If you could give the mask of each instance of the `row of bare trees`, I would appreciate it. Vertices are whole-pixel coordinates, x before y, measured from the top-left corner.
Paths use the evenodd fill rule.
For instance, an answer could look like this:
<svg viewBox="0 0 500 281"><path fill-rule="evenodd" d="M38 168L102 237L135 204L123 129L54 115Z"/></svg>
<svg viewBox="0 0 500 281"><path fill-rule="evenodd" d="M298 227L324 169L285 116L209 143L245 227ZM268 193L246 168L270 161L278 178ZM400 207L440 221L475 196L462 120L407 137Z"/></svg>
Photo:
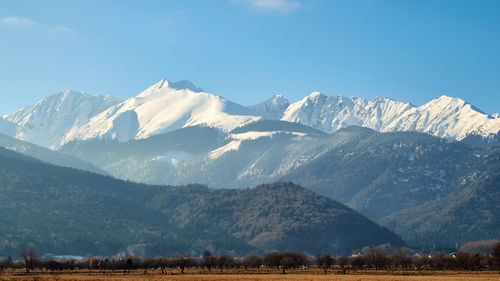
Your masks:
<svg viewBox="0 0 500 281"><path fill-rule="evenodd" d="M383 251L372 248L366 253L349 257L345 256L336 256L329 254L321 255L315 258L299 252L269 252L263 256L249 255L243 258L235 258L229 255L213 256L208 253L202 257L195 258L179 255L168 258L161 257L142 259L131 256L124 258L113 258L91 257L81 260L39 260L33 248L23 249L20 254L21 260L14 262L9 258L0 261L0 273L10 268L23 268L28 272L35 270L41 270L50 272L68 270L122 270L124 274L134 270L157 270L164 274L170 269L179 269L183 274L186 268L205 268L210 272L217 269L220 273L225 269L249 269L267 268L280 269L284 274L288 269L307 268L314 266L322 269L326 275L329 270L336 270L344 274L350 270L368 269L383 270L395 269L422 270L500 270L500 243L498 243L490 255L471 254L459 252L451 254L438 253L434 255L418 255L408 256L399 251L389 254Z"/></svg>

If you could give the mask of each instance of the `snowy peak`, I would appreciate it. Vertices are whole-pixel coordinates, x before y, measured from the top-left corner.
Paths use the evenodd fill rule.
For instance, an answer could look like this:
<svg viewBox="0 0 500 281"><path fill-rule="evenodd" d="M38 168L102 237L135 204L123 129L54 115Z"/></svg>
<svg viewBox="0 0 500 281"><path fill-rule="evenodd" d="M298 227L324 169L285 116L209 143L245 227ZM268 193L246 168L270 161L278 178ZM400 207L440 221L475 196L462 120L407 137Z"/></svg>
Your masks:
<svg viewBox="0 0 500 281"><path fill-rule="evenodd" d="M443 95L419 107L414 107L407 111L385 129L388 131L418 131L441 137L460 140L471 134L487 137L493 134L497 134L500 129L500 120L491 118L487 115L460 98L456 98Z"/></svg>
<svg viewBox="0 0 500 281"><path fill-rule="evenodd" d="M121 101L120 99L112 96L96 96L81 92L69 90L64 90L41 100L33 105L27 106L4 117L22 128L22 132L18 132L15 136L19 139L36 143L43 146L55 148L63 137L68 132L74 127L80 126L88 122L90 118L99 113L103 110Z"/></svg>
<svg viewBox="0 0 500 281"><path fill-rule="evenodd" d="M296 122L331 133L341 128L355 125L371 128L375 130L384 132L397 131L416 131L423 132L440 137L461 140L469 134L479 135L485 137L498 133L500 129L500 119L485 114L462 99L444 95L417 108L409 103L405 103L387 98L378 97L371 101L359 98L338 96L324 96L316 91L303 99L290 105L283 115L282 120L292 122Z"/></svg>
<svg viewBox="0 0 500 281"><path fill-rule="evenodd" d="M189 90L196 93L199 92L204 92L203 88L198 87L188 80L183 80L175 82L170 82L170 81L166 79L162 79L142 92L136 97L142 97L147 96L153 93L166 93L158 90L164 89L183 90Z"/></svg>
<svg viewBox="0 0 500 281"><path fill-rule="evenodd" d="M113 139L123 142L133 139L140 139L186 127L199 125L212 127L228 133L235 128L263 119L277 120L298 123L329 133L350 126L361 126L383 132L400 131L418 131L445 138L460 140L469 135L478 135L487 138L500 132L500 118L498 114L488 115L461 99L444 95L418 107L411 104L379 96L373 100L341 96L327 96L319 92L314 92L292 104L279 93L260 103L245 107L205 91L187 80L174 82L162 79L136 96L123 101L111 96L97 96L70 90L60 92L43 99L35 104L21 109L0 119L0 132L24 140L46 147L55 148L74 140L85 140L98 138Z"/></svg>
<svg viewBox="0 0 500 281"><path fill-rule="evenodd" d="M290 104L289 101L280 94L276 94L263 102L253 105L247 107L256 115L261 116L266 119L277 120L282 118L283 114Z"/></svg>
<svg viewBox="0 0 500 281"><path fill-rule="evenodd" d="M236 127L261 119L252 115L249 109L212 94L200 91L189 81L172 82L161 80L138 95L114 106L93 117L88 123L81 127L73 129L65 138L63 143L75 140L98 138L108 138L123 141L134 139L143 139L158 134L189 126L203 125L218 128L228 132Z"/></svg>

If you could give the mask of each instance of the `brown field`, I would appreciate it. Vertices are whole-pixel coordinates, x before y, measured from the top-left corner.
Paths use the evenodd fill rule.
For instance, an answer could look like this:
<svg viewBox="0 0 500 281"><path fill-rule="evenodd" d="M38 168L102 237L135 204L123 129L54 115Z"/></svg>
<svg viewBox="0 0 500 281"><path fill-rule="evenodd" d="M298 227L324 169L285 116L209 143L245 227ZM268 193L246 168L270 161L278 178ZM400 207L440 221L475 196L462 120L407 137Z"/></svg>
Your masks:
<svg viewBox="0 0 500 281"><path fill-rule="evenodd" d="M468 272L446 271L361 271L351 272L346 275L339 274L338 271L332 271L327 275L322 274L320 270L291 270L286 274L282 274L278 271L253 272L249 271L242 271L238 272L230 270L221 274L216 271L209 274L207 272L198 270L186 270L185 274L181 275L177 270L169 271L163 275L158 272L154 271L147 272L145 275L143 271L136 271L126 274L117 271L113 272L109 271L103 272L94 271L66 272L51 273L47 272L36 272L28 274L21 272L11 272L0 275L0 281L10 281L27 280L40 281L44 280L55 281L85 280L92 281L100 280L117 281L125 280L130 281L163 280L189 280L204 281L227 280L242 280L246 281L277 280L337 280L356 281L365 280L386 281L409 280L419 281L428 280L480 280L484 281L495 280L500 280L500 272Z"/></svg>

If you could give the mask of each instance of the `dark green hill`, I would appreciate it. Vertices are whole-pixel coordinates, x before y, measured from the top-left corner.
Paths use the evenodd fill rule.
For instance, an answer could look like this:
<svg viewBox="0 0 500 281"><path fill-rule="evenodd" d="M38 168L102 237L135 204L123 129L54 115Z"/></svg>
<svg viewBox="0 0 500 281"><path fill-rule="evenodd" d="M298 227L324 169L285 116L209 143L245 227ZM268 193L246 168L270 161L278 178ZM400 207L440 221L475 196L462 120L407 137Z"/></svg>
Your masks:
<svg viewBox="0 0 500 281"><path fill-rule="evenodd" d="M458 194L452 195L446 199L433 201L414 208L407 209L383 219L381 223L403 235L409 244L430 248L436 246L450 249L469 241L492 239L499 239L500 233L500 172L477 182Z"/></svg>
<svg viewBox="0 0 500 281"><path fill-rule="evenodd" d="M317 253L325 251L347 254L350 250L368 245L389 242L397 246L403 242L390 231L377 225L354 211L332 200L290 183L277 183L244 190L216 190L198 185L189 185L180 187L143 185L119 180L78 170L50 165L20 154L0 148L0 238L0 255L17 255L22 246L33 244L41 253L72 254L78 255L93 254L109 255L119 252L132 252L137 255L163 255L169 252L180 252L196 255L208 248L214 253L228 252L236 255L271 250L296 250Z"/></svg>

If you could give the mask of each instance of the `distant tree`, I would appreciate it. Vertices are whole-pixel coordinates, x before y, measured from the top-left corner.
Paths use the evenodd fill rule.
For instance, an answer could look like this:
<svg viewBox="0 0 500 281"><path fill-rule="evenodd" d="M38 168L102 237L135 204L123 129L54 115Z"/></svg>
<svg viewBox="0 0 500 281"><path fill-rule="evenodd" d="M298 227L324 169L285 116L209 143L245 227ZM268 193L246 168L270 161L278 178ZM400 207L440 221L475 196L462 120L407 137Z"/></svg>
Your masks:
<svg viewBox="0 0 500 281"><path fill-rule="evenodd" d="M129 274L132 268L133 269L134 264L133 259L134 258L130 255L126 258L125 262L124 273L127 273L127 270Z"/></svg>
<svg viewBox="0 0 500 281"><path fill-rule="evenodd" d="M195 261L191 258L190 258L182 256L174 260L174 264L181 269L181 274L184 274L184 271L187 266L188 268L194 265L195 263Z"/></svg>
<svg viewBox="0 0 500 281"><path fill-rule="evenodd" d="M346 272L346 267L348 264L348 257L344 256L340 256L337 261L340 268L341 269L343 274L347 273Z"/></svg>
<svg viewBox="0 0 500 281"><path fill-rule="evenodd" d="M358 269L362 269L363 267L366 263L365 260L367 259L363 256L360 255L356 256L351 259L351 263L352 267Z"/></svg>
<svg viewBox="0 0 500 281"><path fill-rule="evenodd" d="M21 251L20 255L24 262L25 266L26 273L28 273L32 270L34 269L38 262L38 258L35 251L34 247L23 247Z"/></svg>
<svg viewBox="0 0 500 281"><path fill-rule="evenodd" d="M156 265L155 266L160 268L161 272L161 274L165 274L166 272L165 270L168 264L168 262L164 259L160 258L156 261Z"/></svg>
<svg viewBox="0 0 500 281"><path fill-rule="evenodd" d="M434 269L441 270L447 268L449 262L447 256L443 253L436 253L432 258L432 266Z"/></svg>
<svg viewBox="0 0 500 281"><path fill-rule="evenodd" d="M246 266L253 268L257 268L264 264L264 259L261 257L256 255L250 254L244 260L245 267Z"/></svg>
<svg viewBox="0 0 500 281"><path fill-rule="evenodd" d="M231 262L235 259L232 256L228 255L222 255L218 258L217 263L219 267L221 273L223 269L223 267L227 267L233 263Z"/></svg>
<svg viewBox="0 0 500 281"><path fill-rule="evenodd" d="M278 268L280 265L280 261L282 257L282 254L278 252L269 252L264 255L264 264L266 264L266 265L274 268Z"/></svg>
<svg viewBox="0 0 500 281"><path fill-rule="evenodd" d="M491 255L493 259L493 263L494 263L496 268L500 269L500 242L496 242L494 246Z"/></svg>
<svg viewBox="0 0 500 281"><path fill-rule="evenodd" d="M211 269L217 265L217 257L211 256L206 256L202 258L201 265L205 267L211 272Z"/></svg>
<svg viewBox="0 0 500 281"><path fill-rule="evenodd" d="M0 273L2 273L7 269L12 267L13 265L11 258L10 257L5 259L0 260Z"/></svg>
<svg viewBox="0 0 500 281"><path fill-rule="evenodd" d="M307 263L307 258L304 253L294 252L286 252L281 254L280 264L281 268L282 266L283 274L285 274L287 269L291 268L295 268L301 265L303 265Z"/></svg>
<svg viewBox="0 0 500 281"><path fill-rule="evenodd" d="M317 261L318 266L324 271L324 272L326 276L328 271L335 262L335 258L330 254L326 254L318 256Z"/></svg>

